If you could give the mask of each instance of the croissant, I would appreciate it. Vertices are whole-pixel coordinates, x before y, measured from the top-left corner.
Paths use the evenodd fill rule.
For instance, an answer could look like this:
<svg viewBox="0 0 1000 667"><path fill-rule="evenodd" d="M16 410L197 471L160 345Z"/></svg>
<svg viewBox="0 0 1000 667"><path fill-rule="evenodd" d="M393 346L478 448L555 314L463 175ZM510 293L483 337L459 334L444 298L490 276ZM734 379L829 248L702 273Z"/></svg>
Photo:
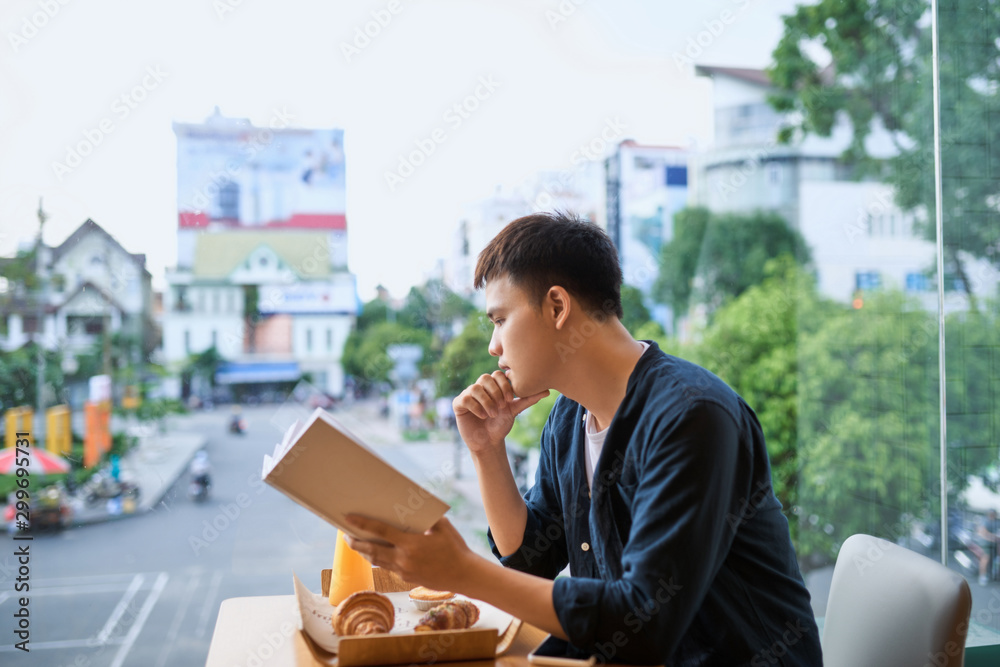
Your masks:
<svg viewBox="0 0 1000 667"><path fill-rule="evenodd" d="M395 619L395 610L392 602L385 595L372 591L360 591L349 596L338 605L332 621L334 631L338 636L365 635L389 632L393 627Z"/></svg>
<svg viewBox="0 0 1000 667"><path fill-rule="evenodd" d="M443 603L429 610L418 622L414 629L416 632L440 630L461 629L469 628L479 620L479 609L472 602L465 600L456 600L449 602Z"/></svg>

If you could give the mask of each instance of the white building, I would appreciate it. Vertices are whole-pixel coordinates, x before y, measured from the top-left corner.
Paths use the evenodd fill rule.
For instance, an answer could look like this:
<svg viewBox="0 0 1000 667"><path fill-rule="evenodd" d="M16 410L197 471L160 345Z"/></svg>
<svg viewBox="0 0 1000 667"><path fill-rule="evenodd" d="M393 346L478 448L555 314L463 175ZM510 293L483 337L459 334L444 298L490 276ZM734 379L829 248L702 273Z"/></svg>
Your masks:
<svg viewBox="0 0 1000 667"><path fill-rule="evenodd" d="M158 336L152 323L152 303L151 276L145 266L145 255L130 253L94 221L88 219L61 244L55 247L41 246L43 273L46 285L41 327L38 322L38 302L33 294L11 293L1 315L4 319L0 335L0 350L14 350L37 338L46 349L62 351L69 365L74 355L91 349L102 340L105 331L126 333L137 344L136 355L151 353Z"/></svg>
<svg viewBox="0 0 1000 667"><path fill-rule="evenodd" d="M607 223L607 231L619 251L624 284L637 288L648 297L659 274L659 262L661 247L672 239L674 215L689 204L688 172L689 152L679 147L643 145L631 140L620 142L613 154L605 160ZM673 319L666 306L658 306L647 298L647 306L651 308L654 319L669 330Z"/></svg>
<svg viewBox="0 0 1000 667"><path fill-rule="evenodd" d="M280 122L257 128L245 120L226 118L217 111L202 124L174 124L178 140L178 266L168 273L163 308L163 360L174 373L181 372L192 357L214 347L224 361L213 378L220 385L240 385L248 393L258 393L309 376L315 386L333 396L343 395L345 379L341 362L342 348L358 314L355 277L348 273L343 132L336 129L318 130L287 127ZM185 386L179 376L166 392L178 396L207 392L207 387Z"/></svg>
<svg viewBox="0 0 1000 667"><path fill-rule="evenodd" d="M38 293L27 293L22 286L7 283L0 295L0 350L11 351L37 340L45 349L60 353L63 371L70 377L67 396L44 395L46 405L67 399L76 408L87 398L86 377L73 381L71 377L79 371L78 356L108 350L107 363L126 363L138 369L153 352L159 340L159 332L153 320L151 276L145 266L145 255L128 252L98 224L88 219L62 243L56 247L41 246L43 286L44 295L39 305ZM113 349L103 345L111 342L109 336L119 336ZM122 369L113 365L108 371L113 373ZM116 398L124 387L114 387ZM30 242L22 246L26 250L35 245ZM0 265L17 260L0 260Z"/></svg>
<svg viewBox="0 0 1000 667"><path fill-rule="evenodd" d="M925 213L903 212L894 202L892 188L879 182L850 180L840 157L850 140L850 129L845 121L837 124L829 138L810 135L796 144L778 145L776 138L783 119L768 103L766 97L773 90L764 71L750 69L698 66L697 72L712 79L715 122L714 145L698 156L695 202L715 212L747 212L765 210L777 212L801 233L811 250L821 294L842 302L849 302L857 291L889 285L905 290L920 299L926 308L937 308L935 273L935 246L915 231L916 216ZM995 268L980 260L965 256L967 271L974 276L973 290L982 297L994 292L998 278ZM866 147L873 157L890 157L894 148L888 132L873 130ZM960 285L951 280L947 284L946 309L968 308Z"/></svg>

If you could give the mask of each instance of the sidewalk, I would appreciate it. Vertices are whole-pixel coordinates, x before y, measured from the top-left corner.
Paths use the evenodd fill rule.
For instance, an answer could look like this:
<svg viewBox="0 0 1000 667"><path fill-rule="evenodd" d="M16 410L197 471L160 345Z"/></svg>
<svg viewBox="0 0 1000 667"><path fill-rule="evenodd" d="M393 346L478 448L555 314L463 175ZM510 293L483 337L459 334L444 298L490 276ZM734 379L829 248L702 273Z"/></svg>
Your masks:
<svg viewBox="0 0 1000 667"><path fill-rule="evenodd" d="M206 439L203 434L173 430L176 424L168 424L166 433L160 433L155 430L136 431L137 443L120 461L121 478L135 482L139 489L138 502L132 512L114 511L116 505L103 500L88 507L82 497L70 498L72 513L68 527L124 518L145 513L159 504L164 494L184 472L195 453L204 446Z"/></svg>

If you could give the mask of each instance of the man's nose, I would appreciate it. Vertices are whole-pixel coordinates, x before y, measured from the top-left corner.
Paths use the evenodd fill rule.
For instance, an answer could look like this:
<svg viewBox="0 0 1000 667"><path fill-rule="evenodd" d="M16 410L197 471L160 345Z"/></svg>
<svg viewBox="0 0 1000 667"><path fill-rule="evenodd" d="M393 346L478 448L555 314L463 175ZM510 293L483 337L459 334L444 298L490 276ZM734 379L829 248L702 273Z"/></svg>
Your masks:
<svg viewBox="0 0 1000 667"><path fill-rule="evenodd" d="M497 357L501 356L502 348L498 338L497 329L494 327L488 348L489 353L492 356Z"/></svg>

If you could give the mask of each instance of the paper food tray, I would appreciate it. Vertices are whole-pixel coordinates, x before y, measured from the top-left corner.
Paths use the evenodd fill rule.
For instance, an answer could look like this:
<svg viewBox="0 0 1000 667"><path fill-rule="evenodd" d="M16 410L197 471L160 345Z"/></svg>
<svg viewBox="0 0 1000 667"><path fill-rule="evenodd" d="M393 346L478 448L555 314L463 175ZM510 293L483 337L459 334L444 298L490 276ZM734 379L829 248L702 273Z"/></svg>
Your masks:
<svg viewBox="0 0 1000 667"><path fill-rule="evenodd" d="M413 628L423 613L410 602L407 591L383 593L393 602L396 612L395 627L387 634L353 637L338 637L332 630L332 616L335 609L324 596L312 592L295 576L294 585L302 623L296 643L296 660L299 665L337 665L341 667L402 664L429 664L452 661L492 659L510 646L520 626L520 620L482 601L472 600L480 608L480 619L473 627L465 630L452 630L414 633Z"/></svg>

